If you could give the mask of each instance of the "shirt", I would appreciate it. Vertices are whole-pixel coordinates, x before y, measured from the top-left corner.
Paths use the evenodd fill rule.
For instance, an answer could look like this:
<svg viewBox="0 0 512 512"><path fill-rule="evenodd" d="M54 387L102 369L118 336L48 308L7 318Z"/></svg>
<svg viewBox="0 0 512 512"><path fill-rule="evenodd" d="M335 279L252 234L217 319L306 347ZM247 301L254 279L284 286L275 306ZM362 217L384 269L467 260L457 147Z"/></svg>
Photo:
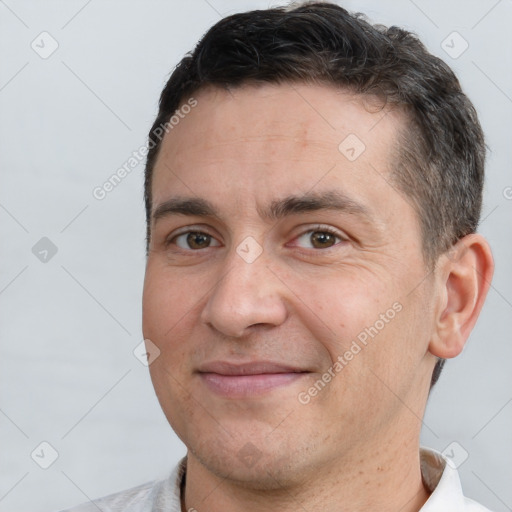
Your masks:
<svg viewBox="0 0 512 512"><path fill-rule="evenodd" d="M180 496L182 480L186 471L186 457L183 457L173 470L168 478L151 482L134 488L92 501L61 512L181 512ZM490 512L487 508L464 496L462 490L458 472L439 452L425 448L420 448L420 458L421 472L424 484L431 494L420 512Z"/></svg>

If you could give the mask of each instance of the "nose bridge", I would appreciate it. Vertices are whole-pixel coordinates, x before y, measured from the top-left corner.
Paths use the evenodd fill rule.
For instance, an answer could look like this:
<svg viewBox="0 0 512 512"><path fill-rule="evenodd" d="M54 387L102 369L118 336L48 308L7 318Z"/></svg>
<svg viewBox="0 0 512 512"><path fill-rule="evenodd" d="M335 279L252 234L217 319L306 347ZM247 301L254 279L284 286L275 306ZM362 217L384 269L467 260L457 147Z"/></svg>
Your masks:
<svg viewBox="0 0 512 512"><path fill-rule="evenodd" d="M239 337L243 335L245 330L252 325L261 324L278 325L284 321L287 313L283 293L282 284L270 270L268 266L269 260L259 243L253 237L248 237L233 248L226 262L226 269L215 285L202 312L202 320L228 336Z"/></svg>

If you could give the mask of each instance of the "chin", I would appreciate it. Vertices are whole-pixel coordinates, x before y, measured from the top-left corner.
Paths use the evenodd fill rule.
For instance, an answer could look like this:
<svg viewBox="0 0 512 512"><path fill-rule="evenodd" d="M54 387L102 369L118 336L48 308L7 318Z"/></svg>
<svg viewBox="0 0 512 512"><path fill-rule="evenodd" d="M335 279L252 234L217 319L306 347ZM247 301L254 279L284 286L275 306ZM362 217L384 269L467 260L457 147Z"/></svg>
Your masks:
<svg viewBox="0 0 512 512"><path fill-rule="evenodd" d="M292 476L291 470L297 472L297 468L286 456L286 460L275 453L264 453L258 450L255 445L251 443L251 449L247 451L252 453L253 461L249 457L247 452L243 457L238 453L214 452L210 451L206 453L193 451L194 455L204 467L221 479L227 479L243 488L258 490L282 490L284 486L295 480Z"/></svg>
<svg viewBox="0 0 512 512"><path fill-rule="evenodd" d="M275 437L272 443L268 436L268 432L244 432L239 430L237 436L229 436L221 427L222 433L209 430L209 435L200 435L192 436L190 430L184 441L196 460L210 472L214 474L221 479L228 479L242 487L257 490L283 490L283 487L303 485L311 478L312 467L316 464L314 460L310 460L312 454L317 454L315 447L311 447L311 439L304 439L302 443L296 436Z"/></svg>

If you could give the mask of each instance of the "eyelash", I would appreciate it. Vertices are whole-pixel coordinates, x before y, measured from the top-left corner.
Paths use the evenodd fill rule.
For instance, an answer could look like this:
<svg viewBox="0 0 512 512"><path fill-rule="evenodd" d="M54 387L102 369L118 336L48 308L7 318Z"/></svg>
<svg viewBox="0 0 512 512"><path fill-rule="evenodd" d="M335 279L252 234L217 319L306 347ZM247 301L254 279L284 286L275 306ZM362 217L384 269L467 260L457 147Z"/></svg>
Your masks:
<svg viewBox="0 0 512 512"><path fill-rule="evenodd" d="M294 238L296 239L300 238L305 235L314 233L316 232L327 233L334 236L336 238L340 240L334 244L335 245L325 248L321 249L313 248L300 248L303 249L317 251L327 251L336 247L340 242L347 241L347 238L333 228L323 225L317 225L303 232Z"/></svg>
<svg viewBox="0 0 512 512"><path fill-rule="evenodd" d="M317 251L327 251L334 248L342 242L348 241L348 238L344 236L335 229L325 225L317 225L299 234L294 238L297 239L307 234L318 232L327 233L340 240L332 246L323 249L311 248L301 248L303 249ZM164 245L167 247L172 244L174 240L180 236L194 233L206 235L212 238L216 238L206 231L199 229L189 229L186 231L179 232L166 240ZM185 249L178 247L179 250L189 252L199 252L203 249ZM209 249L210 247L204 248Z"/></svg>

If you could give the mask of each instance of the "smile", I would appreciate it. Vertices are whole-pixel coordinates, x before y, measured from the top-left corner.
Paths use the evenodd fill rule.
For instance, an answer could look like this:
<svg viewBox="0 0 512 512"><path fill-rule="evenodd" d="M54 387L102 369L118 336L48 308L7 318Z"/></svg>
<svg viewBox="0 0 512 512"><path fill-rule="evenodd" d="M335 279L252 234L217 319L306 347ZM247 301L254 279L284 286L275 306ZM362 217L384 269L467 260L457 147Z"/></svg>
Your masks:
<svg viewBox="0 0 512 512"><path fill-rule="evenodd" d="M200 378L207 388L216 394L228 398L245 398L262 395L276 389L290 384L304 377L309 371L279 364L264 361L242 364L235 364L224 362L215 362L202 366L199 371Z"/></svg>

